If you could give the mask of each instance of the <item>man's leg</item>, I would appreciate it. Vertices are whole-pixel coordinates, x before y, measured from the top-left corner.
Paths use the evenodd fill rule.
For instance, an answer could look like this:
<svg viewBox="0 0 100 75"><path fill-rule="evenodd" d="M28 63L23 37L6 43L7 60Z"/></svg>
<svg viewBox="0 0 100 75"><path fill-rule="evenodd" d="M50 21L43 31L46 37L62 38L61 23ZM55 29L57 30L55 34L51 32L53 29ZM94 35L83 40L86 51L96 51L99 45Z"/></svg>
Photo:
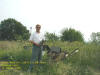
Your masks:
<svg viewBox="0 0 100 75"><path fill-rule="evenodd" d="M32 51L32 55L29 68L28 71L31 71L34 65L34 63L36 60L38 56L38 51L36 46L33 46Z"/></svg>
<svg viewBox="0 0 100 75"><path fill-rule="evenodd" d="M42 58L42 50L41 49L37 50L39 51L38 54L38 61L40 64L40 62Z"/></svg>
<svg viewBox="0 0 100 75"><path fill-rule="evenodd" d="M39 69L41 69L41 65L42 53L42 49L40 47L38 55L38 65Z"/></svg>

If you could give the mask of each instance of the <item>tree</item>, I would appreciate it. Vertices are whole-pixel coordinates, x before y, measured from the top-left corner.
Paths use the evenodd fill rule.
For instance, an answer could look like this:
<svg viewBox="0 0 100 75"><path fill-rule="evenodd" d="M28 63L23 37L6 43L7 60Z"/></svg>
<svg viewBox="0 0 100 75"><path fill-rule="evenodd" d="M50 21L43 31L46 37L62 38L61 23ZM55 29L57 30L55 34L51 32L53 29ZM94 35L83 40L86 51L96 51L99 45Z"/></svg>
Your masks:
<svg viewBox="0 0 100 75"><path fill-rule="evenodd" d="M59 37L54 33L52 33L46 32L45 36L46 40L51 41L55 41L59 40Z"/></svg>
<svg viewBox="0 0 100 75"><path fill-rule="evenodd" d="M64 41L70 41L68 42L79 41L84 42L83 36L82 36L81 32L75 30L75 29L70 28L68 29L69 28L65 29L62 31L61 40Z"/></svg>
<svg viewBox="0 0 100 75"><path fill-rule="evenodd" d="M1 20L0 27L0 40L27 40L28 39L30 34L29 35L29 31L25 28L27 27L24 26L19 22L14 19L10 18L7 19L2 21Z"/></svg>
<svg viewBox="0 0 100 75"><path fill-rule="evenodd" d="M94 33L96 32L93 32L90 37L91 37L91 41L94 43L100 43L100 32Z"/></svg>

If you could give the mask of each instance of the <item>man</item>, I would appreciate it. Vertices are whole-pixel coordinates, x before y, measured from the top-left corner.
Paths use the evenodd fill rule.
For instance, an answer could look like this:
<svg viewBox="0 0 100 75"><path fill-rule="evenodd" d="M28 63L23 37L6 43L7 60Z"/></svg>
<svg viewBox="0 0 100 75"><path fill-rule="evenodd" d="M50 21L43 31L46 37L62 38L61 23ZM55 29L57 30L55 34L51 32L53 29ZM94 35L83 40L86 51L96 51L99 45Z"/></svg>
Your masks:
<svg viewBox="0 0 100 75"><path fill-rule="evenodd" d="M33 69L34 63L38 58L38 61L39 63L42 57L42 52L40 43L41 43L43 39L44 41L44 36L42 35L40 31L41 27L41 25L37 24L36 27L36 32L35 32L31 35L29 41L30 39L30 41L33 45L32 52L32 56L30 65L28 71L31 71L32 67Z"/></svg>

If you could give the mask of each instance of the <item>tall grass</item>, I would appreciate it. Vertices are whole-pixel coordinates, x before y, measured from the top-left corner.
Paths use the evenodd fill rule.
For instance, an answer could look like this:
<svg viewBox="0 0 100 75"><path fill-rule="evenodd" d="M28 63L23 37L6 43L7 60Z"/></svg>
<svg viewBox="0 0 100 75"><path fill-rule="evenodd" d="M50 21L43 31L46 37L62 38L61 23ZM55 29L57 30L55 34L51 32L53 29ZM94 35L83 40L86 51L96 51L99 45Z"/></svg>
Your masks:
<svg viewBox="0 0 100 75"><path fill-rule="evenodd" d="M38 64L34 66L36 67L32 70L32 71L30 75L100 75L100 71L99 73L100 67L100 45L98 45L91 43L86 43L76 42L78 41L74 42L70 43L71 42L65 42L57 41L53 43L51 42L46 42L46 45L47 43L50 47L53 46L57 46L61 47L64 52L65 50L70 52L76 48L79 48L80 52L63 60L60 60L56 62L54 62L51 60L48 59L50 58L45 55L45 57L44 55L42 61L47 63L39 65ZM21 62L26 61L30 61L32 51L30 47L28 50L26 50L24 49L23 46L28 44L29 45L27 42L19 42L13 41L11 42L7 41L0 41L0 62L3 61L14 61L23 63ZM0 71L0 75L29 75L29 73L27 73L27 70L29 66L29 64L17 64L22 68L19 70L10 70L10 69L5 71L5 70Z"/></svg>

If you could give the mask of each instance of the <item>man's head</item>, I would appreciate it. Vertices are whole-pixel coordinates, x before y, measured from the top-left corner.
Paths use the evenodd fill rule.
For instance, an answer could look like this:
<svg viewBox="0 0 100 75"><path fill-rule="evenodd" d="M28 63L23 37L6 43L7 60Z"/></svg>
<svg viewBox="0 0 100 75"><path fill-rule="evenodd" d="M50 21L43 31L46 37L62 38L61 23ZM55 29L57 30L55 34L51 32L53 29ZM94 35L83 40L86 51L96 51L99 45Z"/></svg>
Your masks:
<svg viewBox="0 0 100 75"><path fill-rule="evenodd" d="M36 32L40 33L41 26L42 25L38 24L36 26Z"/></svg>

